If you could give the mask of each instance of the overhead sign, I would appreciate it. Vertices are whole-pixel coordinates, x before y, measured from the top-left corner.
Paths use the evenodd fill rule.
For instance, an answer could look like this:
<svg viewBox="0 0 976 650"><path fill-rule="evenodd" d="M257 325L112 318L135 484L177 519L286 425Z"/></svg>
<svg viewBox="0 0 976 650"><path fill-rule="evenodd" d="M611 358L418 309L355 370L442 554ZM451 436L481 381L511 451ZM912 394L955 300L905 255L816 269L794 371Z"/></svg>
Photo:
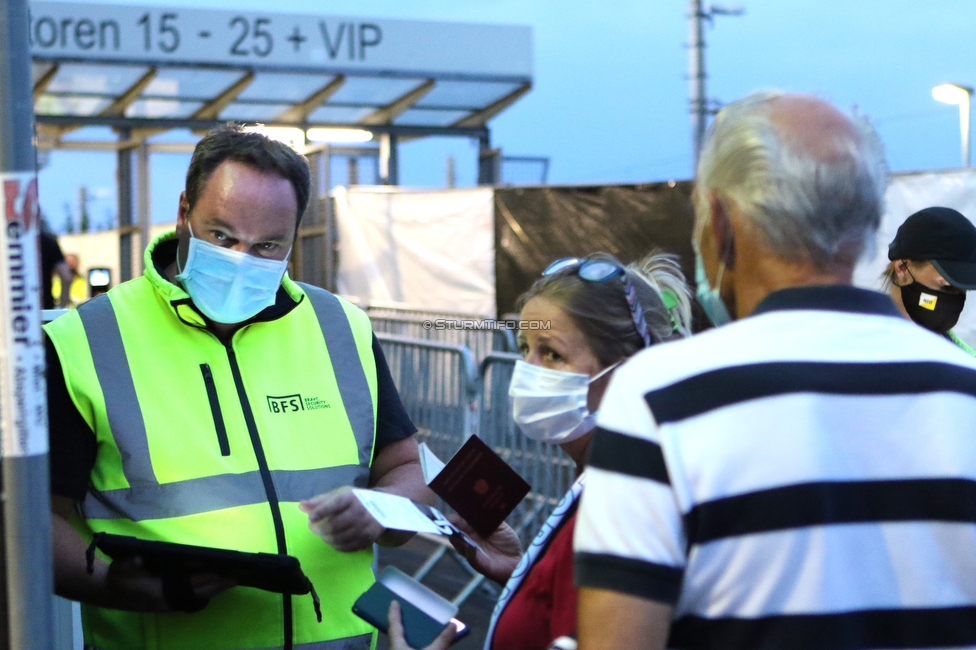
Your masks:
<svg viewBox="0 0 976 650"><path fill-rule="evenodd" d="M30 3L30 38L33 57L120 62L227 65L285 69L385 74L446 75L531 79L532 64L530 27L411 21L264 12L203 10L172 7L128 6L35 1Z"/></svg>

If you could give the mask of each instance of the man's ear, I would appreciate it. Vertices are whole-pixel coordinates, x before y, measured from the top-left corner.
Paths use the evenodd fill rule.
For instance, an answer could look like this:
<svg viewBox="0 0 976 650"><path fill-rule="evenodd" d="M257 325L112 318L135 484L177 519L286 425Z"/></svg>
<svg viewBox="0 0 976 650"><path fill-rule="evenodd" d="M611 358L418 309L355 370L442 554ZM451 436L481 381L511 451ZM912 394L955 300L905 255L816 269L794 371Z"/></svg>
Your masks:
<svg viewBox="0 0 976 650"><path fill-rule="evenodd" d="M180 193L177 220L177 227L182 230L185 226L188 218L189 208L185 190Z"/></svg>
<svg viewBox="0 0 976 650"><path fill-rule="evenodd" d="M735 264L735 237L733 220L726 201L712 191L708 198L711 215L711 221L710 225L716 248L718 259L725 264L727 269L732 270Z"/></svg>

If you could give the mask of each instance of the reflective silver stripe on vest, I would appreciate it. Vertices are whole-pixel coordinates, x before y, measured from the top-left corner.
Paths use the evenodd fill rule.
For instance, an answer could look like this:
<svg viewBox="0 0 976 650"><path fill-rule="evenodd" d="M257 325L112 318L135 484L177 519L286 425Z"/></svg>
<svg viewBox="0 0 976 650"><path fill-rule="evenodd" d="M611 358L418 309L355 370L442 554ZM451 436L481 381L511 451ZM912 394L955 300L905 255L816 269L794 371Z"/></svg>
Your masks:
<svg viewBox="0 0 976 650"><path fill-rule="evenodd" d="M309 298L323 332L344 407L358 443L360 464L368 466L371 458L374 434L373 402L349 320L338 298L323 289L302 283L298 283Z"/></svg>
<svg viewBox="0 0 976 650"><path fill-rule="evenodd" d="M295 644L292 646L293 650L369 650L372 635L368 634L359 636L304 644ZM84 650L109 650L96 646L86 645ZM254 650L283 650L282 646L268 647Z"/></svg>
<svg viewBox="0 0 976 650"><path fill-rule="evenodd" d="M151 462L144 420L138 400L114 309L108 296L103 294L81 305L77 310L86 333L98 381L104 396L110 428L114 437L125 431L125 445L116 444L120 450L124 448L128 453L122 455L122 472L130 486L154 485L158 484Z"/></svg>
<svg viewBox="0 0 976 650"><path fill-rule="evenodd" d="M98 492L91 495L82 503L82 513L86 519L122 519L141 521L188 516L222 509L268 502L260 472L254 471L249 473L216 475L181 481ZM297 502L342 486L366 487L369 475L369 469L355 464L337 467L303 470L272 470L272 476L280 502Z"/></svg>

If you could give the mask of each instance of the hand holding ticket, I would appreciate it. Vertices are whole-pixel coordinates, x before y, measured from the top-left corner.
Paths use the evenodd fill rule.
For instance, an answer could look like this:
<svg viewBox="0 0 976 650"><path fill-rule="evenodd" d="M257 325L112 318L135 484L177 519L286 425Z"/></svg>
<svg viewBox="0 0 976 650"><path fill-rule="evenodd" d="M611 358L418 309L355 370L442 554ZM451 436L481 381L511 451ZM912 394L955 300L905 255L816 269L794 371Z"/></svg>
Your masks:
<svg viewBox="0 0 976 650"><path fill-rule="evenodd" d="M324 494L318 495L299 504L299 508L309 516L309 527L328 544L337 550L344 552L354 552L369 547L383 535L385 527L380 524L354 495L351 487L341 487Z"/></svg>
<svg viewBox="0 0 976 650"><path fill-rule="evenodd" d="M379 525L386 529L426 533L451 537L458 536L476 548L480 548L474 541L453 524L437 509L424 505L415 503L407 498L379 491L353 488L352 493L362 504Z"/></svg>

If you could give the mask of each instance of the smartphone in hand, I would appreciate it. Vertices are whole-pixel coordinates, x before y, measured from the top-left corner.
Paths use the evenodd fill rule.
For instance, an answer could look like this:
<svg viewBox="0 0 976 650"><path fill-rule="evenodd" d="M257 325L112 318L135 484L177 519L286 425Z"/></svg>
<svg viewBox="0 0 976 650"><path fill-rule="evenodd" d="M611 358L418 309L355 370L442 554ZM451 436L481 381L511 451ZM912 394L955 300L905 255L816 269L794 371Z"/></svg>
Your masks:
<svg viewBox="0 0 976 650"><path fill-rule="evenodd" d="M455 642L468 634L471 630L456 617L458 607L396 568L389 566L382 571L373 585L357 599L352 608L353 612L384 633L388 631L388 613L391 602L397 600L400 607L405 639L412 648L423 648L430 644L444 629L449 623L454 622L457 627Z"/></svg>

